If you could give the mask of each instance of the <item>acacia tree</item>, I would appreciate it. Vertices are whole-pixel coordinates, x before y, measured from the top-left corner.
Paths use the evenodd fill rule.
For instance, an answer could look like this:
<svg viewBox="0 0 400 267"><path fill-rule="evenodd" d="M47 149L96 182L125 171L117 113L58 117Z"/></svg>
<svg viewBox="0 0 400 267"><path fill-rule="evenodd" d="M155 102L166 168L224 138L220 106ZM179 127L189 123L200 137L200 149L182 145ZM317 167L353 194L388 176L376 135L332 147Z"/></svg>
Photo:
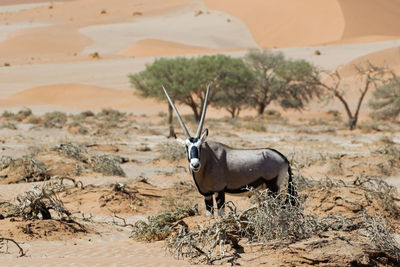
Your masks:
<svg viewBox="0 0 400 267"><path fill-rule="evenodd" d="M129 75L131 85L136 89L136 93L141 96L154 98L165 101L165 96L162 90L162 86L166 87L170 96L174 99L184 99L190 97L192 92L195 80L190 78L193 74L192 67L193 69L193 60L181 57L171 59L162 58L157 60L151 65L147 65L145 70L139 73ZM173 111L170 105L168 103L168 120L170 127L169 137L175 136L175 134L172 122L173 118Z"/></svg>
<svg viewBox="0 0 400 267"><path fill-rule="evenodd" d="M239 116L240 111L250 105L250 98L248 97L251 93L256 83L254 72L239 58L233 58L225 56L218 56L217 60L218 64L208 64L218 69L215 72L219 74L214 77L212 84L215 93L215 97L211 103L214 107L227 109L226 110L230 113L232 118ZM201 58L200 61L207 60L210 58Z"/></svg>
<svg viewBox="0 0 400 267"><path fill-rule="evenodd" d="M196 120L200 121L201 111L205 97L206 88L209 84L213 90L210 91L209 100L210 104L219 107L223 106L237 114L237 110L245 104L243 97L235 103L229 103L223 100L226 95L224 96L223 92L230 93L240 90L237 88L251 88L246 84L253 81L251 71L241 61L241 59L236 59L223 55L214 55L195 58L178 58L168 59L164 58L156 60L153 64L147 65L145 70L136 74L129 75L130 81L132 85L137 91L139 95L146 97L151 97L166 101L165 96L161 88L164 85L175 102L189 106L192 110ZM169 110L168 114L170 126L170 136L174 136L174 132L172 124L172 109L168 104Z"/></svg>
<svg viewBox="0 0 400 267"><path fill-rule="evenodd" d="M385 120L396 119L400 113L400 78L396 74L392 73L392 77L387 83L380 86L373 92L372 98L369 102L369 107L374 110L370 114L374 119Z"/></svg>
<svg viewBox="0 0 400 267"><path fill-rule="evenodd" d="M270 103L275 102L279 103L282 107L287 108L303 109L305 105L315 96L319 96L320 92L318 84L314 79L316 68L309 63L303 60L287 60L281 52L276 53L266 50L252 50L244 56L247 63L255 72L257 81L250 97L252 103L256 106L258 115L262 115L265 109Z"/></svg>
<svg viewBox="0 0 400 267"><path fill-rule="evenodd" d="M344 82L344 81L338 70L327 74L323 82L318 76L314 76L315 82L318 82L321 87L325 89L328 96L337 98L343 105L347 115L348 119L348 125L351 130L355 129L358 121L359 114L363 100L368 91L373 88L374 89L381 85L385 84L388 81L387 76L390 72L387 68L381 67L376 66L369 62L366 62L366 64L360 65L355 66L362 85L358 89L360 94L359 95L356 106L353 113L350 107L348 99L346 99L345 95L345 91L349 89Z"/></svg>

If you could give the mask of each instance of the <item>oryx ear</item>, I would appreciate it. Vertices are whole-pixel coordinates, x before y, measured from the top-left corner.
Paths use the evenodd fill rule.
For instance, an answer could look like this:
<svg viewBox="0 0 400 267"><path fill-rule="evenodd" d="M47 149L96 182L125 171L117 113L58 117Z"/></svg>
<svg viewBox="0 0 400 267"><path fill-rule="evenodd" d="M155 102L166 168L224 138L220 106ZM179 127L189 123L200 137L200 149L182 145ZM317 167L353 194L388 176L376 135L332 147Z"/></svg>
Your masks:
<svg viewBox="0 0 400 267"><path fill-rule="evenodd" d="M207 137L208 135L208 129L206 128L200 138L201 142L203 143Z"/></svg>
<svg viewBox="0 0 400 267"><path fill-rule="evenodd" d="M183 146L186 146L186 144L185 140L184 140L180 138L176 138L175 140Z"/></svg>

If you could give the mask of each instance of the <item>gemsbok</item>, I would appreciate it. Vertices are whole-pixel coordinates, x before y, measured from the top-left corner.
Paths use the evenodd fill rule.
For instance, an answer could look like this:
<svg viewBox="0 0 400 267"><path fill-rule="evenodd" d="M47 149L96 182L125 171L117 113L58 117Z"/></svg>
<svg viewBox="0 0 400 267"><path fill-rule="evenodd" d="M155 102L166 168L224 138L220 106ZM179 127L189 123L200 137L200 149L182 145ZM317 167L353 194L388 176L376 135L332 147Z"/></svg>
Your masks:
<svg viewBox="0 0 400 267"><path fill-rule="evenodd" d="M225 193L232 194L239 194L248 192L252 188L257 188L265 185L273 194L277 194L284 179L288 172L288 192L285 204L296 205L296 191L292 181L292 173L288 159L282 154L276 150L270 148L254 149L235 149L218 142L205 142L208 135L208 128L201 134L204 122L207 106L209 91L209 86L208 86L202 110L201 118L194 138L190 135L176 107L163 86L164 91L170 104L174 111L186 137L187 140L175 139L184 146L185 146L191 172L195 183L200 194L204 196L207 215L212 216L214 211L213 204L213 194L215 194L216 202L219 216L224 215Z"/></svg>

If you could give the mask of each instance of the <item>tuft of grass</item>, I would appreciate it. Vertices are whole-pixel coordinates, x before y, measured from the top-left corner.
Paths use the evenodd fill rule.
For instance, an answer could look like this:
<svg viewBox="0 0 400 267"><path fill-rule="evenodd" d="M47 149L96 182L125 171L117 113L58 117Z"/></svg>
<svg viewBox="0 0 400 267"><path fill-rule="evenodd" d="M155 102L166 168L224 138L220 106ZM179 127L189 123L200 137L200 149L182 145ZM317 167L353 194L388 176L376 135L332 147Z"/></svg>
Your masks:
<svg viewBox="0 0 400 267"><path fill-rule="evenodd" d="M0 168L1 170L7 168L12 163L13 159L9 156L2 155L0 159Z"/></svg>
<svg viewBox="0 0 400 267"><path fill-rule="evenodd" d="M6 123L1 123L0 125L0 129L7 129L16 130L18 129L16 125L16 124L9 122L4 122Z"/></svg>
<svg viewBox="0 0 400 267"><path fill-rule="evenodd" d="M266 132L267 130L266 125L265 127L265 122L257 120L252 120L254 121L250 121L244 125L244 128L250 130L258 132Z"/></svg>
<svg viewBox="0 0 400 267"><path fill-rule="evenodd" d="M32 109L26 108L24 109L23 109L19 111L18 112L15 116L15 120L20 121L22 121L30 116L34 115L33 114L31 110Z"/></svg>
<svg viewBox="0 0 400 267"><path fill-rule="evenodd" d="M172 212L168 211L165 211L160 214L154 216L150 216L147 218L147 222L142 220L137 221L134 226L131 237L136 240L145 241L154 241L166 239L174 230L178 226L185 223L181 220L187 217L192 216L198 215L197 205L187 209L181 209L179 208Z"/></svg>
<svg viewBox="0 0 400 267"><path fill-rule="evenodd" d="M175 141L172 142L170 141L163 143L160 146L160 157L161 159L165 159L171 162L175 162L180 160L186 157L186 153L184 148L179 144Z"/></svg>
<svg viewBox="0 0 400 267"><path fill-rule="evenodd" d="M52 151L57 151L64 155L68 157L71 157L80 161L87 163L88 161L86 154L87 154L87 150L83 147L81 145L68 142L69 143L62 143L50 149Z"/></svg>
<svg viewBox="0 0 400 267"><path fill-rule="evenodd" d="M6 110L2 113L1 117L8 119L12 119L15 115L14 113Z"/></svg>
<svg viewBox="0 0 400 267"><path fill-rule="evenodd" d="M49 112L44 114L44 126L47 128L61 128L64 126L67 121L67 115L63 112L56 111L52 112Z"/></svg>
<svg viewBox="0 0 400 267"><path fill-rule="evenodd" d="M335 159L332 160L334 161L330 161L328 169L328 174L335 175L343 175L344 173L343 167L343 163L339 160Z"/></svg>
<svg viewBox="0 0 400 267"><path fill-rule="evenodd" d="M101 156L96 156L89 158L89 162L93 170L93 171L101 173L105 175L114 176L112 175L125 177L126 175L120 165L120 161L111 156L107 155L99 155Z"/></svg>
<svg viewBox="0 0 400 267"><path fill-rule="evenodd" d="M40 161L35 159L32 155L27 155L20 158L16 159L11 162L9 166L11 172L16 172L19 177L21 181L29 182L42 181L50 179L50 176L44 163Z"/></svg>

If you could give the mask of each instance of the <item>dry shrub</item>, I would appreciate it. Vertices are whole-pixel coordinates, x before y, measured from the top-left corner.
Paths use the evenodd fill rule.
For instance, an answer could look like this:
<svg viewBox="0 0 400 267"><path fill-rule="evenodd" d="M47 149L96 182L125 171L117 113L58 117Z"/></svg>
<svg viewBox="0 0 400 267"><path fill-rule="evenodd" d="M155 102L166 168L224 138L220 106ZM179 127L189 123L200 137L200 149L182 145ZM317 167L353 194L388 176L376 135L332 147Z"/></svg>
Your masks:
<svg viewBox="0 0 400 267"><path fill-rule="evenodd" d="M15 115L14 113L6 110L2 113L1 117L7 119L12 119Z"/></svg>
<svg viewBox="0 0 400 267"><path fill-rule="evenodd" d="M7 111L5 111L3 112L1 117L8 119L6 120L11 120L20 122L32 115L32 113L31 109L27 108L26 108L19 111L15 114L11 112Z"/></svg>
<svg viewBox="0 0 400 267"><path fill-rule="evenodd" d="M9 202L2 202L1 205L9 208L12 207L12 210L9 209L8 217L21 217L28 220L44 219L42 220L52 219L53 217L50 211L51 209L55 212L59 219L63 220L67 219L71 219L71 213L65 208L63 203L57 194L66 190L66 188L63 182L64 178L59 178L46 182L41 185L36 185L32 190L24 192L23 194L18 195L15 203ZM71 179L76 185L75 180Z"/></svg>
<svg viewBox="0 0 400 267"><path fill-rule="evenodd" d="M330 161L327 173L333 175L344 175L343 164L340 160L334 159L331 161Z"/></svg>
<svg viewBox="0 0 400 267"><path fill-rule="evenodd" d="M266 245L273 243L275 249L285 249L288 245L312 238L320 239L318 250L329 244L322 240L326 234L331 232L348 234L351 239L348 243L359 246L362 250L360 258L348 260L358 264L362 263L360 259L364 262L393 265L400 264L400 248L391 234L395 227L388 223L389 218L398 218L400 211L399 206L395 204L395 190L380 179L372 177L359 177L350 183L332 180L312 181L303 179L304 184L299 186L305 191L298 201L300 205L294 206L283 206L281 200L284 196L273 197L266 191L254 191L255 204L244 211L237 211L233 204L227 203L229 212L208 226L200 226L196 229L190 229L183 223L167 241L167 249L178 258L187 258L193 263L205 263L210 264L223 259L233 263L239 258L236 251L240 246L239 241ZM382 206L384 211L375 215L367 213L363 208L348 217L338 214L328 216L307 210L303 199L310 188L324 188L331 189L336 187L341 191L346 188L359 189L371 202L375 202ZM334 259L319 255L327 262L334 263ZM321 202L329 201L324 195L320 194ZM376 255L380 255L377 259Z"/></svg>
<svg viewBox="0 0 400 267"><path fill-rule="evenodd" d="M175 141L169 141L164 143L160 144L160 157L161 159L165 159L171 162L175 162L180 160L186 157L186 153L184 148L179 144Z"/></svg>
<svg viewBox="0 0 400 267"><path fill-rule="evenodd" d="M106 120L111 121L116 121L120 120L124 115L125 117L125 113L121 112L117 110L111 109L101 109L103 110L96 115L97 118Z"/></svg>
<svg viewBox="0 0 400 267"><path fill-rule="evenodd" d="M183 219L190 216L198 215L198 209L196 204L194 207L186 209L178 209L173 212L165 211L162 213L154 216L150 216L147 218L147 222L140 220L135 223L134 228L132 234L132 238L137 240L148 241L153 241L162 240L166 238L176 229L178 225L184 225Z"/></svg>
<svg viewBox="0 0 400 267"><path fill-rule="evenodd" d="M2 155L0 159L0 169L2 170L6 168L12 163L13 159L9 156Z"/></svg>
<svg viewBox="0 0 400 267"><path fill-rule="evenodd" d="M139 191L135 188L127 185L123 183L114 183L109 186L110 190L104 190L104 192L99 198L100 207L111 206L121 206L121 202L126 199L130 202L127 204L131 210L136 211L136 206L143 206L144 204L142 200L139 196L140 195Z"/></svg>
<svg viewBox="0 0 400 267"><path fill-rule="evenodd" d="M7 129L16 130L18 129L16 125L14 123L8 122L4 122L6 123L1 123L0 125L0 129Z"/></svg>
<svg viewBox="0 0 400 267"><path fill-rule="evenodd" d="M19 111L18 112L15 116L14 119L18 121L22 121L27 118L33 115L32 111L30 110L32 109L26 108L24 109L23 109Z"/></svg>
<svg viewBox="0 0 400 267"><path fill-rule="evenodd" d="M99 155L101 156L96 156L89 158L89 162L93 170L93 171L101 173L105 175L113 175L125 177L126 175L120 165L120 161L114 157L113 156L105 155Z"/></svg>
<svg viewBox="0 0 400 267"><path fill-rule="evenodd" d="M253 120L248 122L244 125L244 128L252 131L261 132L266 132L267 130L266 126L264 125L267 124L263 121L257 120Z"/></svg>
<svg viewBox="0 0 400 267"><path fill-rule="evenodd" d="M8 163L2 166L7 166L8 170L6 177L10 176L14 176L18 177L18 181L31 182L48 180L50 177L49 173L44 163L34 158L33 155L26 155L22 157L15 159L5 158L2 157L2 163Z"/></svg>
<svg viewBox="0 0 400 267"><path fill-rule="evenodd" d="M400 146L398 145L392 144L388 144L376 150L375 152L379 154L387 155L397 160L400 160Z"/></svg>
<svg viewBox="0 0 400 267"><path fill-rule="evenodd" d="M49 112L44 114L44 126L47 128L62 128L65 124L67 121L67 116L65 113L57 111L53 111L55 112Z"/></svg>
<svg viewBox="0 0 400 267"><path fill-rule="evenodd" d="M69 143L62 143L50 149L52 151L57 151L64 155L86 163L88 159L87 158L87 150L83 147L81 145L68 142Z"/></svg>

